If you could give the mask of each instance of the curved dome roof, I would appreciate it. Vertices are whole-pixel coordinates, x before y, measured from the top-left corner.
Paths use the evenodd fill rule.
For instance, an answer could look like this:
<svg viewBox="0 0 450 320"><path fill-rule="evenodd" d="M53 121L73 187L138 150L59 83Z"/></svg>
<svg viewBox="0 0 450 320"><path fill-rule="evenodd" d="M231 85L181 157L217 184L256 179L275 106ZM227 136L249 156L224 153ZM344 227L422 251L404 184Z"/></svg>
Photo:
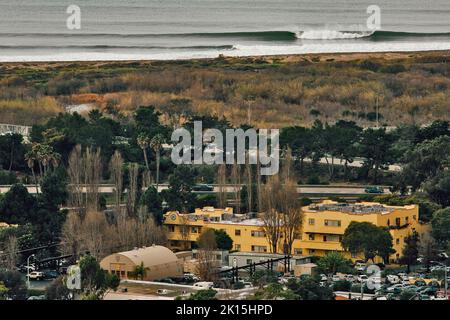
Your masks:
<svg viewBox="0 0 450 320"><path fill-rule="evenodd" d="M126 257L138 266L143 262L144 266L151 266L177 262L178 260L177 256L169 249L163 246L154 245L147 247L139 248L134 250L117 253Z"/></svg>

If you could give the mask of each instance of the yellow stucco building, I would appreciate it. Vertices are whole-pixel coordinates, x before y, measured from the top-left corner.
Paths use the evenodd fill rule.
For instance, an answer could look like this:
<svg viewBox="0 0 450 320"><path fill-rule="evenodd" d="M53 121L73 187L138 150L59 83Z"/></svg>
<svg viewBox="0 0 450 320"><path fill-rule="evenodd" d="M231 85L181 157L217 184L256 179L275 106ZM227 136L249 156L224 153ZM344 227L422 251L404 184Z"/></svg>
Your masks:
<svg viewBox="0 0 450 320"><path fill-rule="evenodd" d="M394 261L400 257L405 243L404 239L415 231L422 237L429 231L429 225L420 223L419 220L419 205L394 206L365 202L353 204L344 204L331 201L325 201L319 204L313 204L309 206L303 207L304 216L301 239L295 242L293 250L297 254L323 256L329 251L344 251L340 242L345 231L348 226L352 221L363 222L369 222L381 227L387 227L393 239L393 247L396 252L390 256L390 260ZM347 252L343 252L346 257L354 260L362 258L361 256L354 256Z"/></svg>
<svg viewBox="0 0 450 320"><path fill-rule="evenodd" d="M322 256L331 251L342 251L346 257L354 260L361 259L361 256L354 256L343 250L340 242L347 227L352 221L365 222L370 222L378 226L388 227L393 239L393 246L396 251L389 259L393 261L400 257L404 244L404 238L416 230L421 236L428 231L429 226L419 222L419 209L417 205L395 206L389 206L377 203L368 203L344 204L331 201L325 201L321 203L303 207L303 224L293 244L292 254L299 255L309 255ZM164 223L167 228L170 247L175 250L183 250L190 249L205 228L218 229L224 230L233 240L234 250L259 253L270 252L270 247L265 235L263 227L263 221L256 216L251 216L244 214L233 214L232 208L219 209L210 207L206 207L189 214L181 214L177 212L167 212ZM282 252L284 239L280 239L278 252Z"/></svg>

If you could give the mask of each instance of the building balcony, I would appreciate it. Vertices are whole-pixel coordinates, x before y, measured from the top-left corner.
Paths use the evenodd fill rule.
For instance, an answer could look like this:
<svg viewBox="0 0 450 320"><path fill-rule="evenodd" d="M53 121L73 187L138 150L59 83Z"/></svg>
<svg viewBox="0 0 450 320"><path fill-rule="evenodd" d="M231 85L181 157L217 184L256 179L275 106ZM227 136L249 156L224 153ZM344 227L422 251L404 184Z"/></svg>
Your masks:
<svg viewBox="0 0 450 320"><path fill-rule="evenodd" d="M305 225L304 228L303 232L306 233L328 234L334 234L343 235L345 231L346 227L341 226L341 227L330 226L316 225Z"/></svg>
<svg viewBox="0 0 450 320"><path fill-rule="evenodd" d="M308 241L303 240L302 242L301 240L299 247L303 248L304 249L327 250L332 250L341 251L345 250L342 247L340 242L324 241L314 241L306 240Z"/></svg>

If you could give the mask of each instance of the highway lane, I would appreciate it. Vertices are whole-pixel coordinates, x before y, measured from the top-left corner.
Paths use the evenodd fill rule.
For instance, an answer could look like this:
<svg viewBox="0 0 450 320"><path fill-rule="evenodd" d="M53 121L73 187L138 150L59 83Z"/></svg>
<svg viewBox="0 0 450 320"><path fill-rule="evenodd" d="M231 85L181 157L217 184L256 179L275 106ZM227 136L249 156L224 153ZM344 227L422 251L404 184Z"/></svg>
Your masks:
<svg viewBox="0 0 450 320"><path fill-rule="evenodd" d="M296 188L298 193L305 196L322 195L330 195L342 196L359 195L368 194L364 191L367 186L363 185L300 185ZM113 193L114 189L113 185L107 184L103 184L99 186L99 193L108 194ZM223 192L232 193L240 190L240 186L224 185ZM197 191L197 193L216 193L220 191L220 188L216 185L211 185L214 187L214 191ZM10 185L4 186L0 186L0 195L8 192L11 187ZM36 193L36 187L33 185L26 185L29 193L34 194ZM168 184L163 184L159 186L159 192L168 188ZM386 194L390 194L389 186L382 186ZM82 187L83 192L86 192L86 187ZM40 189L38 186L38 190L40 193Z"/></svg>

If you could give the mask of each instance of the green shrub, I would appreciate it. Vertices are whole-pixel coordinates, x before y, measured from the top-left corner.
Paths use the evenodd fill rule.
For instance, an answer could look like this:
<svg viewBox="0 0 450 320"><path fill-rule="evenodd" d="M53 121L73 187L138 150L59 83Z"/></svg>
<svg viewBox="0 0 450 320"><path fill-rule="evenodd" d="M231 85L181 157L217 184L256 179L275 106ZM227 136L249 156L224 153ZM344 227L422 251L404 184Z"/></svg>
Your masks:
<svg viewBox="0 0 450 320"><path fill-rule="evenodd" d="M352 286L352 283L346 280L338 280L340 281L336 281L333 285L333 290L336 291L350 291Z"/></svg>

